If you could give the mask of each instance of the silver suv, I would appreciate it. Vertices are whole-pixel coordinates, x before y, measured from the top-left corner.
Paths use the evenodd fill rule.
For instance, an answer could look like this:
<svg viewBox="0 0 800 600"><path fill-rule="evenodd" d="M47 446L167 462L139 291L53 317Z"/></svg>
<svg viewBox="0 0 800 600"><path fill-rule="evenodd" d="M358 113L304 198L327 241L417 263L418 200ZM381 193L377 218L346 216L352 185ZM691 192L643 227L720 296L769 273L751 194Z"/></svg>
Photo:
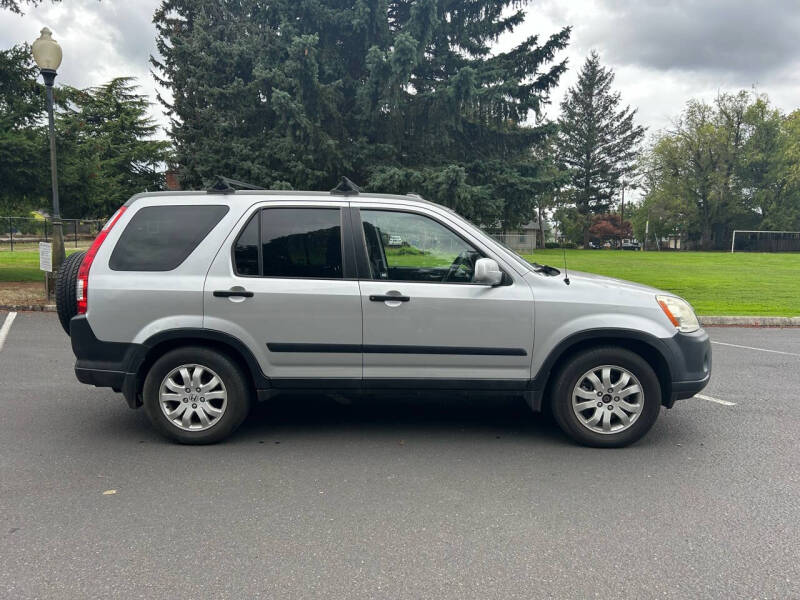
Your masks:
<svg viewBox="0 0 800 600"><path fill-rule="evenodd" d="M561 270L526 261L447 208L412 195L404 196L343 192L227 191L167 192L135 195L111 218L86 254L71 255L59 274L58 312L71 337L79 381L120 391L133 409L142 405L158 432L182 443L213 443L227 437L241 424L254 400L265 401L277 393L315 390L336 393L404 394L412 391L514 394L523 396L534 411L549 409L564 432L581 444L610 447L629 445L649 431L662 407L700 391L709 382L711 363L709 340L688 303L672 294L629 282Z"/></svg>

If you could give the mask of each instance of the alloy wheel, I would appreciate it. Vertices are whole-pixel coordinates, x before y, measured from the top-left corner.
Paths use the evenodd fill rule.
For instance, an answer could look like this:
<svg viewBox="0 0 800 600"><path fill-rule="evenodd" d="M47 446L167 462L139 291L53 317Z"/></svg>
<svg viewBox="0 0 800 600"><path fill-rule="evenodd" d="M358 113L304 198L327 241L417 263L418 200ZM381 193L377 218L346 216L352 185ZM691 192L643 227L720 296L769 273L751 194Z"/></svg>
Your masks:
<svg viewBox="0 0 800 600"><path fill-rule="evenodd" d="M616 434L628 429L639 417L644 406L644 394L641 384L634 374L621 366L609 365L602 365L589 370L580 377L573 389L571 401L572 408L580 423L593 432L603 434Z"/></svg>
<svg viewBox="0 0 800 600"><path fill-rule="evenodd" d="M170 371L162 381L159 390L159 402L162 412L173 425L185 431L202 431L214 426L224 414L227 406L227 391L222 379L212 370L200 364L184 364Z"/></svg>

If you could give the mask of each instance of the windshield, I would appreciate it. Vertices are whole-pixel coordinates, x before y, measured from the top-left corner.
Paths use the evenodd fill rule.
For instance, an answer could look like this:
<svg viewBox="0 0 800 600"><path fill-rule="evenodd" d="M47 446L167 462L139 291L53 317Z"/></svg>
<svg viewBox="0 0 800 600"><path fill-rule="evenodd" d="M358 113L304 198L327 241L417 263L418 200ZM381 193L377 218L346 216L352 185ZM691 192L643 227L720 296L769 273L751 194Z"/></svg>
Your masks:
<svg viewBox="0 0 800 600"><path fill-rule="evenodd" d="M505 250L505 254L526 270L535 272L542 266L538 263L532 263L526 260L514 250L504 243L488 234L486 231L482 230L463 217L456 215L464 225L471 229L475 234L480 235L483 239L488 238L495 244Z"/></svg>
<svg viewBox="0 0 800 600"><path fill-rule="evenodd" d="M502 241L492 236L490 236L494 242L501 246L509 252L513 254L515 258L525 264L528 268L540 266L538 262L531 262L527 260L519 254L512 248L506 244Z"/></svg>

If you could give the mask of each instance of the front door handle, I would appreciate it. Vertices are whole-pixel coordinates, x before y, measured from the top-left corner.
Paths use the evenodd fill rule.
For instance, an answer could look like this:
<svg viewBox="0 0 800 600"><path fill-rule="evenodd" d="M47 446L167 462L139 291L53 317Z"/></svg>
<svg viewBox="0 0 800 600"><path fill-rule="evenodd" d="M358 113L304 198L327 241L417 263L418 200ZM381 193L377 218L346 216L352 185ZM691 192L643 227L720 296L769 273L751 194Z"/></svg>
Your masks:
<svg viewBox="0 0 800 600"><path fill-rule="evenodd" d="M213 297L228 298L240 297L243 298L250 298L254 296L254 294L252 291L242 290L217 290L213 292Z"/></svg>
<svg viewBox="0 0 800 600"><path fill-rule="evenodd" d="M402 295L398 292L392 294L392 293L385 295L370 295L369 300L375 302L410 302L410 297Z"/></svg>

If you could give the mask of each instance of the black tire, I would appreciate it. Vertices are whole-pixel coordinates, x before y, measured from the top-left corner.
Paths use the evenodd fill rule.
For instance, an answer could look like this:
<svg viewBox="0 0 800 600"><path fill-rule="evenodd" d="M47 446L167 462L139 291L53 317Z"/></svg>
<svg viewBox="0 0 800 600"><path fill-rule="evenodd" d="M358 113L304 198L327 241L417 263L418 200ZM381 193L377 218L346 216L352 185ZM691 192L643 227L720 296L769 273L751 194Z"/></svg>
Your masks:
<svg viewBox="0 0 800 600"><path fill-rule="evenodd" d="M208 348L188 346L169 351L157 360L150 368L143 385L143 403L145 411L152 424L160 434L174 441L184 444L210 444L218 442L232 434L240 425L248 415L251 403L251 391L243 372L228 356ZM172 422L162 411L159 399L159 389L163 381L172 370L186 364L194 364L201 365L215 372L224 385L227 393L227 405L222 415L208 429L197 431L187 431Z"/></svg>
<svg viewBox="0 0 800 600"><path fill-rule="evenodd" d="M594 348L580 353L570 360L558 371L550 400L553 415L560 428L575 441L586 446L611 448L627 446L638 440L649 431L657 419L661 405L661 390L658 378L651 366L640 356L628 350L612 346ZM593 431L580 421L572 407L572 393L580 378L590 370L605 365L614 365L626 369L638 379L643 392L641 400L643 406L639 415L628 428L615 433L600 433ZM603 400L598 397L598 404Z"/></svg>
<svg viewBox="0 0 800 600"><path fill-rule="evenodd" d="M82 251L67 256L56 275L55 286L55 300L59 320L66 333L70 335L70 321L77 313L77 282L78 272L86 252Z"/></svg>

